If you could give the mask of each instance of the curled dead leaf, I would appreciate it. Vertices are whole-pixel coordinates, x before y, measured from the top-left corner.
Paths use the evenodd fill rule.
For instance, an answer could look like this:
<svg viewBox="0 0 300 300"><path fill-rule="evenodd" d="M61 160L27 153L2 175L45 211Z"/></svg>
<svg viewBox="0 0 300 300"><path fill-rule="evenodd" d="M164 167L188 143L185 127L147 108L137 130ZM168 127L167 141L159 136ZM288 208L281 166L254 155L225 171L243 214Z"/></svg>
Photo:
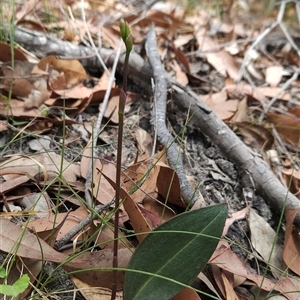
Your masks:
<svg viewBox="0 0 300 300"><path fill-rule="evenodd" d="M268 120L273 123L281 137L283 141L296 147L298 147L300 143L300 120L296 116L294 117L290 115L279 114L271 112L268 112L267 117Z"/></svg>

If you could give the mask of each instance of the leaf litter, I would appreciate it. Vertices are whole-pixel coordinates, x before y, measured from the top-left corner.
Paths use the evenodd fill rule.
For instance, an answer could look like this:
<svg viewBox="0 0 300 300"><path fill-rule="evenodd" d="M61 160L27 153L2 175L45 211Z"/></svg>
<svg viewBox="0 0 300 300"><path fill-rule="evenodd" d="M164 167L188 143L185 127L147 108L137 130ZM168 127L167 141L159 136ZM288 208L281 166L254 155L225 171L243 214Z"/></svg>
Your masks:
<svg viewBox="0 0 300 300"><path fill-rule="evenodd" d="M61 253L53 249L53 239L59 239L89 214L84 202L84 184L91 159L90 129L79 133L74 125L78 124L86 128L93 128L108 85L108 77L105 72L94 77L88 73L81 58L66 59L47 54L40 59L28 59L28 54L18 48L14 49L15 65L11 64L11 46L2 41L0 45L1 76L0 80L1 96L0 111L2 136L8 136L2 144L1 165L1 202L4 209L0 213L1 229L1 251L11 253L15 251L21 264L27 267L33 284L42 268L32 262L49 261L63 263L68 271L96 268L92 273L82 272L74 275L74 283L79 287L81 280L85 287L93 286L102 288L98 292L104 297L106 289L111 287L111 272L100 270L112 266L112 223L93 222L72 239L70 248ZM68 21L56 10L57 22L42 23L43 15L37 16L34 12L41 12L41 6L23 5L16 12L17 24L39 31L51 32L52 28L63 29L61 37L77 45L88 30L94 35L98 34L98 25L102 24L100 39L104 47L118 49L118 30L115 21L125 13L129 13L125 20L133 23L131 26L136 45L141 45L147 28L154 20L160 43L159 50L168 75L174 77L181 85L191 87L198 96L251 147L269 162L267 151L275 148L280 155L280 164L269 164L276 175L281 178L296 196L300 197L297 151L300 139L299 106L297 95L299 89L297 80L284 87L292 75L287 71L287 66L299 66L299 58L281 34L281 48L275 49L273 35L263 40L246 67L252 78L252 84L240 79L240 68L249 45L258 28L247 30L248 24L233 18L231 27L225 20L214 19L206 12L200 9L191 14L181 8L159 11L154 8L139 16L132 14L126 5L112 1L111 7L99 2L97 9L103 13L115 15L113 21L102 23L91 15L93 3L86 2L87 24L76 18ZM285 231L282 227L276 240L276 219L258 195L254 200L242 194L240 182L235 179L235 186L214 177L217 172L235 178L229 168L234 168L199 131L191 125L187 127L187 136L181 145L186 154L185 165L188 174L194 176L207 205L227 201L231 215L223 232L232 241L220 243L210 261L213 270L208 277L199 276L204 284L218 297L242 299L253 284L273 295L276 290L288 299L299 299L299 230L293 226L294 214L287 211ZM136 245L155 227L183 211L186 207L180 196L179 180L165 158L159 157L143 183L132 195L128 193L147 172L151 157L153 137L150 127L149 104L143 100L144 93L140 89L128 99L125 124L123 184L122 197L124 201L119 222L124 242L120 247L120 266L126 267ZM116 130L118 119L118 85L112 87L108 106L105 112L106 123L99 136L97 155L93 169L93 185L91 191L97 204L108 204L114 197ZM171 130L178 134L188 118L171 105L167 105ZM186 288L173 299L200 299L200 295ZM71 259L67 256L92 245L96 251L84 253ZM29 206L22 204L21 200L29 194L37 195ZM39 147L32 142L50 137L50 144ZM248 244L247 251L237 250L231 242ZM11 222L7 218L20 219L28 231ZM21 206L21 216L7 205ZM100 220L104 220L112 212L109 210L100 214ZM42 197L46 200L46 207L36 206ZM79 13L75 3L69 3L73 13ZM121 290L124 278L121 271L118 285ZM126 240L126 232L139 234ZM20 274L20 268L13 267L16 274ZM27 15L34 17L30 24ZM100 262L102 256L106 257L105 263ZM245 39L246 43L238 43L239 39ZM94 295L83 295L91 300ZM213 158L215 165L207 164ZM268 264L271 272L264 268ZM285 273L289 268L293 273Z"/></svg>

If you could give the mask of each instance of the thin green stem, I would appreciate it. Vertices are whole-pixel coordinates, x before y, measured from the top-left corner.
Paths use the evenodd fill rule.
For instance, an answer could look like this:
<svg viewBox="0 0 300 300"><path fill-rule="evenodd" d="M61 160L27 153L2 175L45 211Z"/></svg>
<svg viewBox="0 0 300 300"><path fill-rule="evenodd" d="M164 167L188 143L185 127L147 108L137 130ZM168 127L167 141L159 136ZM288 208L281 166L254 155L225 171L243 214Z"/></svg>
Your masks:
<svg viewBox="0 0 300 300"><path fill-rule="evenodd" d="M128 66L130 51L126 51L125 61L123 75L123 85L120 91L119 102L119 108L118 113L119 117L118 134L118 145L117 149L116 172L116 184L115 207L115 211L114 234L114 243L113 266L114 270L113 273L113 277L111 300L116 299L117 281L118 256L118 246L119 238L118 240L119 220L120 193L121 185L121 174L122 152L123 131L124 123L124 113L127 95L126 90L127 92L127 78Z"/></svg>
<svg viewBox="0 0 300 300"><path fill-rule="evenodd" d="M120 30L120 34L126 47L126 51L125 62L123 72L123 83L122 87L120 91L119 102L119 108L118 113L119 117L118 136L117 156L116 167L116 180L115 211L114 234L114 239L113 262L113 277L111 299L112 300L116 299L117 283L118 254L118 241L119 219L120 193L121 189L121 174L122 152L123 129L124 125L124 113L127 95L127 78L129 58L130 53L132 49L133 43L128 23L121 19L119 24Z"/></svg>

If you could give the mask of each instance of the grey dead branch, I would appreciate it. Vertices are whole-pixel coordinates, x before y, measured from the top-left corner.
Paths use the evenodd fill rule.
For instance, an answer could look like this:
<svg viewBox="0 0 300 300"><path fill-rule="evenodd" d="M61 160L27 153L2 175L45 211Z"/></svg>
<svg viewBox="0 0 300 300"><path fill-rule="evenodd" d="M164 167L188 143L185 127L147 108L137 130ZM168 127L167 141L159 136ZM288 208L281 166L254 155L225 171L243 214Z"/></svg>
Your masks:
<svg viewBox="0 0 300 300"><path fill-rule="evenodd" d="M168 82L166 77L166 73L162 64L157 50L156 35L154 29L154 25L153 23L147 36L146 47L147 55L152 68L155 81L154 107L153 112L155 123L155 128L157 131L158 140L167 148L167 155L170 166L175 170L179 178L181 194L183 200L188 207L194 204L196 200L196 192L191 187L185 175L181 154L179 153L177 145L166 126L167 91L168 86Z"/></svg>
<svg viewBox="0 0 300 300"><path fill-rule="evenodd" d="M172 97L176 105L185 112L189 112L192 117L191 123L199 128L222 152L228 159L232 161L247 180L242 181L253 183L252 188L261 196L268 201L270 205L279 213L284 209L300 209L300 201L292 194L288 190L274 175L267 164L257 155L251 152L248 148L225 123L221 121L203 101L188 88L182 86L169 77L168 79L168 88L172 89ZM86 69L91 72L99 71L101 67L95 56L84 60L84 57L89 57L94 55L93 49L83 46L77 46L68 42L60 40L45 34L28 30L23 28L16 28L14 37L16 42L39 57L44 57L45 55L52 54L65 57L79 58ZM146 95L151 95L151 80L153 73L148 63L138 54L133 51L130 57L129 68L129 78L144 90ZM99 52L103 60L107 62L108 66L112 65L115 58L115 54L113 50L102 48ZM122 71L125 55L121 55L119 62L118 69ZM300 213L295 219L295 225L300 229Z"/></svg>

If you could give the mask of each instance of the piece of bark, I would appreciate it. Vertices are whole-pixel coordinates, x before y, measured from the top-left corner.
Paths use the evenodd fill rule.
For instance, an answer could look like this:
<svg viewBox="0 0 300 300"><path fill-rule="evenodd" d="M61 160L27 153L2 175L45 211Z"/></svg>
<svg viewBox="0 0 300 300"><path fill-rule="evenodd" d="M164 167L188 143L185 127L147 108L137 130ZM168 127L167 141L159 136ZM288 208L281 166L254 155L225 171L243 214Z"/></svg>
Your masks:
<svg viewBox="0 0 300 300"><path fill-rule="evenodd" d="M205 104L200 98L187 88L179 85L170 78L167 85L173 90L172 97L177 106L193 115L192 121L219 148L226 157L234 163L241 172L247 173L252 177L257 193L267 200L271 207L279 213L284 209L300 209L300 201L292 194L288 190L275 176L270 169L266 162L257 156L251 153L245 145L231 130L228 126L217 117ZM40 57L46 54L49 50L58 55L73 57L89 56L93 54L93 50L83 46L77 46L65 41L27 30L16 28L14 37L16 42ZM151 91L151 77L153 77L152 71L148 63L136 53L134 52L130 55L129 68L129 78L142 88L150 95ZM114 58L114 51L102 48L99 53L103 59L108 65L112 65ZM89 70L100 70L100 65L94 57L85 61L84 65ZM120 57L118 69L122 70L124 63L125 55ZM297 227L300 228L300 214L298 214L294 222Z"/></svg>

